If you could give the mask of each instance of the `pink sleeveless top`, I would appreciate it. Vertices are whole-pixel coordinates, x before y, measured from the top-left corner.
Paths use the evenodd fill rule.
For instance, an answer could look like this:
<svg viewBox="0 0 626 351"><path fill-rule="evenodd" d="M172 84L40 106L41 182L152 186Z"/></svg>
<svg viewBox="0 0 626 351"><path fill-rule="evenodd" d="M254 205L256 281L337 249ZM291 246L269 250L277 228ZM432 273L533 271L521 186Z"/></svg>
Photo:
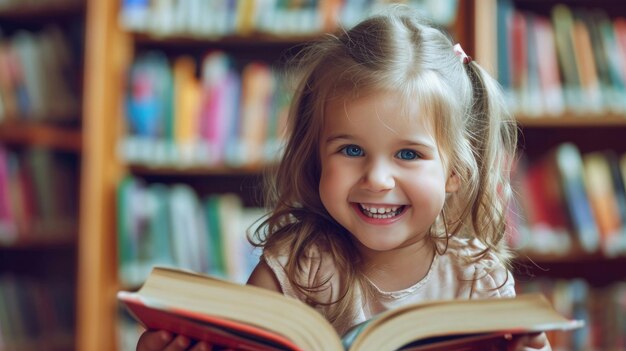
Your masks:
<svg viewBox="0 0 626 351"><path fill-rule="evenodd" d="M493 254L489 253L477 262L468 263L461 258L480 252L484 246L474 239L451 238L446 252L442 255L435 255L429 271L423 279L412 286L398 291L383 291L370 282L374 295L366 297L357 291L357 297L351 305L349 314L338 319L333 325L340 335L353 326L368 319L381 312L410 303L438 299L468 299L506 297L515 296L514 279L510 273ZM320 301L327 302L336 301L342 292L342 275L337 270L330 254L316 247L309 249L302 274L297 281L308 286L316 286L330 277L316 297ZM294 288L287 277L284 269L287 259L287 255L274 255L265 251L263 257L275 275L285 295L304 300L304 296ZM327 317L327 306L317 306L318 311Z"/></svg>

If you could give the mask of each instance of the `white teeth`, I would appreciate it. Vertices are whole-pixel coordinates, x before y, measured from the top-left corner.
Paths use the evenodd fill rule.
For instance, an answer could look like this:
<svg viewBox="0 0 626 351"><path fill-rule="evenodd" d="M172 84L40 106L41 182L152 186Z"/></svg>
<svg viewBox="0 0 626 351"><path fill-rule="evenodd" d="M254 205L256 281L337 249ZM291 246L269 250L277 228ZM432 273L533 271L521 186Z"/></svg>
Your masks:
<svg viewBox="0 0 626 351"><path fill-rule="evenodd" d="M396 210L400 207L398 206L374 208L376 207L370 207L366 205L360 204L360 207L365 210L372 213L376 214L376 213L380 214L397 211Z"/></svg>
<svg viewBox="0 0 626 351"><path fill-rule="evenodd" d="M359 206L368 217L377 218L390 218L397 215L397 211L400 206L385 207L381 207L377 208L368 206L369 205L360 204Z"/></svg>

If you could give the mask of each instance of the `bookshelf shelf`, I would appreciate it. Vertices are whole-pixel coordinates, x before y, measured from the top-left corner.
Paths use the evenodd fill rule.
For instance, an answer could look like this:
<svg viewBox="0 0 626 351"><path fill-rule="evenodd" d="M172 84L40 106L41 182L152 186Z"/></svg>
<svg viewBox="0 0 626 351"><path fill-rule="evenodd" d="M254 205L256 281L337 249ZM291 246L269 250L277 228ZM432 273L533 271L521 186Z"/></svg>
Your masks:
<svg viewBox="0 0 626 351"><path fill-rule="evenodd" d="M58 150L64 151L81 152L82 146L82 134L80 130L54 126L31 122L4 122L0 124L0 142L21 146L43 146Z"/></svg>
<svg viewBox="0 0 626 351"><path fill-rule="evenodd" d="M626 271L622 269L616 269L616 267L624 267L626 264L626 256L609 257L599 254L580 254L582 255L552 256L522 255L514 262L514 270L518 278L524 280L536 277L546 277L552 279L574 279L582 277L592 286L600 287L610 285L617 281L623 281L626 277Z"/></svg>
<svg viewBox="0 0 626 351"><path fill-rule="evenodd" d="M30 232L26 233L21 233L19 237L24 237L12 242L0 242L0 252L5 251L26 251L37 250L60 249L71 249L75 248L77 233L77 228L71 232L55 233L39 233L35 234Z"/></svg>
<svg viewBox="0 0 626 351"><path fill-rule="evenodd" d="M60 2L48 1L38 5L32 3L27 5L21 5L0 6L0 20L4 21L19 22L39 22L48 19L56 19L64 17L71 17L81 14L85 9L85 1L72 1Z"/></svg>
<svg viewBox="0 0 626 351"><path fill-rule="evenodd" d="M565 115L547 117L543 116L538 117L520 116L516 117L517 122L524 128L584 128L607 127L626 127L626 116L622 115L612 114L584 115L567 114Z"/></svg>
<svg viewBox="0 0 626 351"><path fill-rule="evenodd" d="M322 34L296 36L292 35L286 36L281 36L265 34L253 34L245 36L228 36L218 37L212 36L174 35L158 36L158 35L136 32L131 33L136 44L150 44L170 46L195 46L199 45L206 46L208 43L214 46L229 47L260 47L267 48L273 46L281 46L300 45L320 38Z"/></svg>
<svg viewBox="0 0 626 351"><path fill-rule="evenodd" d="M263 173L263 166L251 167L246 167L236 168L223 166L203 167L198 166L188 167L167 167L155 166L135 165L131 164L129 167L129 171L133 174L141 176L154 176L161 177L165 176L178 177L184 176L185 177L221 176L257 176Z"/></svg>

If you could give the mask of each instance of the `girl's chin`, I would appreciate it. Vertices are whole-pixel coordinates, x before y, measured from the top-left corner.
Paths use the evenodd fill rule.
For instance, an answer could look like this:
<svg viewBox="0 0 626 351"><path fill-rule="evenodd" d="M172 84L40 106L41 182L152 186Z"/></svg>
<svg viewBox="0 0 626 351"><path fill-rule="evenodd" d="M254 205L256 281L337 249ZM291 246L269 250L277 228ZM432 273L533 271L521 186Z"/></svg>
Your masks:
<svg viewBox="0 0 626 351"><path fill-rule="evenodd" d="M360 238L356 236L353 236L358 243L359 248L363 251L370 252L385 252L397 249L405 246L405 242L400 242L388 240L362 240L365 238Z"/></svg>
<svg viewBox="0 0 626 351"><path fill-rule="evenodd" d="M362 233L359 235L352 234L353 239L356 241L357 245L361 251L371 253L379 253L392 251L411 247L416 245L421 246L425 245L428 241L425 235L417 235L413 234L400 237L387 233L387 235L379 233Z"/></svg>

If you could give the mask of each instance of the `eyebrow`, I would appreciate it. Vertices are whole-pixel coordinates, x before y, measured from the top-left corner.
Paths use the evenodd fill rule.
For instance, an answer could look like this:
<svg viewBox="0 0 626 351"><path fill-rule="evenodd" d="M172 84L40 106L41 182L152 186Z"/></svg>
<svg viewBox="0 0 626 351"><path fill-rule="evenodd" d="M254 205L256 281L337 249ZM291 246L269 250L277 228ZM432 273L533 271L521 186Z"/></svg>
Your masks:
<svg viewBox="0 0 626 351"><path fill-rule="evenodd" d="M408 140L402 140L401 144L406 144L404 145L410 146L421 147L426 148L433 151L436 149L436 146L435 146L430 143L416 141Z"/></svg>
<svg viewBox="0 0 626 351"><path fill-rule="evenodd" d="M325 142L328 143L333 142L340 139L353 139L355 138L351 135L347 134L339 134L337 135L332 135L327 138Z"/></svg>
<svg viewBox="0 0 626 351"><path fill-rule="evenodd" d="M426 148L433 151L437 148L430 143L412 140L404 139L399 141L399 145L400 144L408 146ZM335 135L332 135L327 138L325 142L329 143L344 139L347 140L354 139L353 135L347 134L339 134Z"/></svg>

